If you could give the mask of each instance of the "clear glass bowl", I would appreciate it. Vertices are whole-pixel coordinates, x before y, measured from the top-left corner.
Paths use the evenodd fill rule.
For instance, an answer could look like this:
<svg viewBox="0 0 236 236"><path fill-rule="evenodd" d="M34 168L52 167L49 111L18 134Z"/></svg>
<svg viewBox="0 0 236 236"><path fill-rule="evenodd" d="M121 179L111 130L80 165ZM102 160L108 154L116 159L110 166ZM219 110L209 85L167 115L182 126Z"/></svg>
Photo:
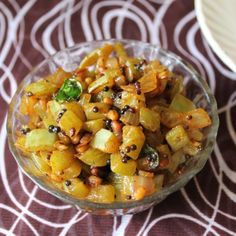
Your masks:
<svg viewBox="0 0 236 236"><path fill-rule="evenodd" d="M107 214L120 215L132 213L137 213L145 210L165 199L168 195L178 190L182 187L194 176L202 169L211 153L214 145L219 123L217 112L217 105L215 99L210 90L207 84L190 65L185 62L178 56L157 46L137 41L125 40L120 40L110 39L112 40L97 41L81 43L58 52L52 56L45 60L26 76L19 86L10 104L7 125L9 146L11 151L22 171L34 182L42 189L62 200L80 209L96 214ZM100 47L105 43L113 43L118 41L123 43L130 56L138 57L142 57L148 60L157 59L172 71L183 75L185 84L187 88L187 97L194 101L197 107L203 107L208 113L212 120L212 125L204 129L205 138L202 151L188 162L188 167L183 174L166 186L160 191L144 198L143 200L138 201L120 202L116 202L109 204L103 204L90 202L86 200L79 200L71 196L54 186L46 176L42 175L33 163L30 158L26 157L20 150L16 148L14 144L16 140L16 129L27 122L27 118L23 116L19 113L19 109L20 99L23 94L23 90L26 85L54 72L57 67L63 67L66 71L74 70L87 53L96 48Z"/></svg>

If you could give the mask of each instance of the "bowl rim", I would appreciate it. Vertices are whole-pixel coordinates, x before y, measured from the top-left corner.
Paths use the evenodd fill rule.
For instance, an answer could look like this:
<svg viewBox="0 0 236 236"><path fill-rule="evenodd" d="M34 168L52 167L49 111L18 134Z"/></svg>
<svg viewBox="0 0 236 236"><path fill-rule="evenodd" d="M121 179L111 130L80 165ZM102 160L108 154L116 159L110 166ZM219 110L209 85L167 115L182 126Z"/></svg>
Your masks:
<svg viewBox="0 0 236 236"><path fill-rule="evenodd" d="M111 210L128 209L157 202L158 202L158 198L161 194L165 197L182 187L203 168L212 151L214 146L219 125L219 119L217 111L217 105L216 100L206 82L189 63L169 50L164 49L157 45L136 40L122 39L113 39L96 40L92 41L82 42L58 51L41 62L28 73L20 83L9 105L7 120L8 146L22 172L27 176L41 189L67 203L83 209L102 209ZM211 140L200 154L205 153L207 154L204 160L199 167L184 174L185 182L181 181L182 178L177 178L173 184L158 191L149 196L147 196L143 199L138 201L119 202L107 203L97 203L86 200L77 199L63 191L52 187L43 182L40 178L28 172L23 166L21 161L18 157L17 149L14 144L13 135L14 131L11 124L13 113L13 107L17 99L17 98L25 83L31 76L35 72L44 64L52 60L59 53L88 46L94 43L102 44L107 43L119 42L130 45L139 45L143 47L153 48L178 62L186 70L198 81L208 98L211 105L211 112L212 124L209 132Z"/></svg>

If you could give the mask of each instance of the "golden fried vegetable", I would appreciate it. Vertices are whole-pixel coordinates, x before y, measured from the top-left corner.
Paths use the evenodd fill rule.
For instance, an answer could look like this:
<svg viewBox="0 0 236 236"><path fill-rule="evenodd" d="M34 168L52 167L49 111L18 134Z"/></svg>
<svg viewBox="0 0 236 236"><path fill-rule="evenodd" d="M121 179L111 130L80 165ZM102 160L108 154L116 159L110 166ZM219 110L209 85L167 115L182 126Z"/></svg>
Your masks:
<svg viewBox="0 0 236 236"><path fill-rule="evenodd" d="M169 173L174 173L179 165L185 162L185 156L182 150L181 149L177 151L170 157L168 166L166 168L171 172Z"/></svg>
<svg viewBox="0 0 236 236"><path fill-rule="evenodd" d="M185 112L190 111L195 109L197 107L194 104L194 103L184 96L180 94L176 94L173 99L169 107L170 109L180 112Z"/></svg>
<svg viewBox="0 0 236 236"><path fill-rule="evenodd" d="M64 109L72 111L80 120L84 122L86 119L84 111L81 105L77 102L65 102L67 103L63 103L61 106L62 109Z"/></svg>
<svg viewBox="0 0 236 236"><path fill-rule="evenodd" d="M100 129L95 135L93 139L90 144L91 146L92 147L101 150L102 152L109 153L114 153L118 151L120 143L116 136L110 131L105 129Z"/></svg>
<svg viewBox="0 0 236 236"><path fill-rule="evenodd" d="M150 131L154 132L158 129L160 128L160 117L159 113L156 112L151 110L148 108L143 107L141 108L140 109L140 124L145 128Z"/></svg>
<svg viewBox="0 0 236 236"><path fill-rule="evenodd" d="M55 91L56 93L57 89L56 85L52 84L45 80L40 80L38 81L30 84L25 88L25 92L28 93L30 92L31 93L36 97L49 96L51 96Z"/></svg>
<svg viewBox="0 0 236 236"><path fill-rule="evenodd" d="M48 162L40 156L35 153L32 153L31 157L37 168L43 173L50 174L51 170L51 168Z"/></svg>
<svg viewBox="0 0 236 236"><path fill-rule="evenodd" d="M109 44L105 44L102 48L98 49L96 49L89 54L84 58L80 64L79 68L82 69L92 65L96 63L99 57L99 56L103 56L103 57L107 58L112 51L113 50L113 46Z"/></svg>
<svg viewBox="0 0 236 236"><path fill-rule="evenodd" d="M60 128L68 135L70 135L71 128L72 129L74 129L76 131L73 133L78 134L81 129L83 125L83 123L78 117L75 113L69 110L67 110L63 115L60 120L59 123Z"/></svg>
<svg viewBox="0 0 236 236"><path fill-rule="evenodd" d="M89 195L88 194L87 199L93 202L102 203L110 203L114 202L115 198L115 190L113 186L111 185L100 185L94 188L91 188Z"/></svg>
<svg viewBox="0 0 236 236"><path fill-rule="evenodd" d="M89 85L88 90L89 93L97 93L103 90L105 86L107 86L111 88L115 83L114 79L121 74L120 70L118 69L111 69L107 71L106 71L104 75L101 77L97 79Z"/></svg>
<svg viewBox="0 0 236 236"><path fill-rule="evenodd" d="M110 155L101 151L97 149L91 148L89 148L89 149L77 157L81 160L81 161L88 165L92 166L96 166L100 167L101 166L105 166L107 165L107 161L110 157Z"/></svg>
<svg viewBox="0 0 236 236"><path fill-rule="evenodd" d="M97 120L92 120L84 122L84 124L83 128L87 131L95 134L98 131L103 128L104 128L105 123L104 119L95 119Z"/></svg>
<svg viewBox="0 0 236 236"><path fill-rule="evenodd" d="M115 153L111 155L110 160L111 169L114 173L122 175L127 175L127 176L131 175L131 176L135 174L137 164L135 160L129 159L131 160L126 160L123 162L122 163L122 158L120 154L119 153Z"/></svg>
<svg viewBox="0 0 236 236"><path fill-rule="evenodd" d="M49 83L51 83L55 84L57 88L60 88L62 84L63 84L65 80L72 77L72 74L69 72L64 71L60 66L56 71L56 72L51 75L47 76L46 79Z"/></svg>
<svg viewBox="0 0 236 236"><path fill-rule="evenodd" d="M64 183L63 187L66 192L72 195L77 198L82 199L86 198L88 195L90 191L88 186L81 180L77 178L73 178L64 182Z"/></svg>
<svg viewBox="0 0 236 236"><path fill-rule="evenodd" d="M135 93L131 93L126 91L123 91L121 94L121 98L117 97L114 103L114 105L120 108L122 108L126 106L127 105L138 110L142 107L145 107L145 96L143 94L139 95Z"/></svg>
<svg viewBox="0 0 236 236"><path fill-rule="evenodd" d="M37 100L35 96L28 96L24 95L21 100L20 107L19 109L22 114L25 115L33 115L35 111L34 110L34 106L37 102Z"/></svg>
<svg viewBox="0 0 236 236"><path fill-rule="evenodd" d="M49 133L47 129L35 129L26 134L25 147L28 150L33 152L45 150L47 151L51 151L54 150L54 146L53 146L57 139L57 138L56 134L52 133Z"/></svg>
<svg viewBox="0 0 236 236"><path fill-rule="evenodd" d="M183 127L180 125L173 128L169 131L168 131L166 135L166 139L168 143L171 147L173 151L176 151L182 148L188 143L189 143L189 139L187 134Z"/></svg>
<svg viewBox="0 0 236 236"><path fill-rule="evenodd" d="M52 168L52 172L56 174L61 174L62 171L70 167L71 163L75 160L74 157L74 151L72 149L68 149L64 151L57 151L59 150L53 151L53 152L50 159L50 164Z"/></svg>
<svg viewBox="0 0 236 236"><path fill-rule="evenodd" d="M142 131L141 127L127 125L123 127L123 133L122 138L123 142L121 146L120 145L120 150L128 156L135 160L137 159L142 148L145 140L145 136ZM133 144L135 148L134 147L132 151L131 145L132 146Z"/></svg>
<svg viewBox="0 0 236 236"><path fill-rule="evenodd" d="M70 164L71 165L67 168L62 170L64 171L63 172L60 176L65 180L77 177L80 175L82 168L82 166L79 160L74 159Z"/></svg>
<svg viewBox="0 0 236 236"><path fill-rule="evenodd" d="M89 103L84 105L84 109L86 116L87 120L94 120L102 118L105 118L105 113L107 113L110 107L110 105L103 103Z"/></svg>
<svg viewBox="0 0 236 236"><path fill-rule="evenodd" d="M203 141L204 136L202 132L200 130L196 129L188 129L187 131L188 135L191 140L199 141L199 142Z"/></svg>

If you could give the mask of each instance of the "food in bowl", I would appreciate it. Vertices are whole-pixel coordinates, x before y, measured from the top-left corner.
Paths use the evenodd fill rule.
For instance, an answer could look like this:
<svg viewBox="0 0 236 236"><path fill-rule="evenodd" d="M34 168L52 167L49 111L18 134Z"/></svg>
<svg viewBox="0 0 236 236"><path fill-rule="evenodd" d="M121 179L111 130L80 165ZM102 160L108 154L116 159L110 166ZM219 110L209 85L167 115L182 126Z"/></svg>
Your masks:
<svg viewBox="0 0 236 236"><path fill-rule="evenodd" d="M47 176L53 184L74 197L100 203L122 202L142 199L158 191L164 186L183 173L187 162L201 151L204 138L203 129L212 123L208 114L202 107L196 107L195 103L187 98L182 76L171 71L157 60L148 61L143 58L129 57L121 43L105 44L87 55L73 72L67 72L60 68L54 73L28 85L24 88L25 92L21 99L20 112L28 118L28 123L20 128L15 145L26 155L30 157L41 172Z"/></svg>

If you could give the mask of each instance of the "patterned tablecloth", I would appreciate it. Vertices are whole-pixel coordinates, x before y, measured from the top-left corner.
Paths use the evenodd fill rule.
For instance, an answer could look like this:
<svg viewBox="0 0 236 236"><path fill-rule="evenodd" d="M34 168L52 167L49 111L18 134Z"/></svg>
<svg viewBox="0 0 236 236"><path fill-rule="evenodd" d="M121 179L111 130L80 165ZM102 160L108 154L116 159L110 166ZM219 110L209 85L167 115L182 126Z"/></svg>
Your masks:
<svg viewBox="0 0 236 236"><path fill-rule="evenodd" d="M101 1L86 1L64 0L60 1L12 0L0 0L0 120L1 127L0 144L0 233L14 235L131 235L236 235L236 121L236 74L231 72L214 54L201 34L195 14L193 0L157 0L117 1L113 0ZM204 168L186 187L168 197L165 201L153 208L137 215L127 215L122 217L102 216L94 216L77 210L41 190L20 172L8 148L6 128L6 116L8 105L18 84L31 69L49 55L63 48L79 42L112 37L121 38L136 39L159 44L163 47L173 51L186 59L206 78L217 99L219 109L220 123L219 133L214 152Z"/></svg>

